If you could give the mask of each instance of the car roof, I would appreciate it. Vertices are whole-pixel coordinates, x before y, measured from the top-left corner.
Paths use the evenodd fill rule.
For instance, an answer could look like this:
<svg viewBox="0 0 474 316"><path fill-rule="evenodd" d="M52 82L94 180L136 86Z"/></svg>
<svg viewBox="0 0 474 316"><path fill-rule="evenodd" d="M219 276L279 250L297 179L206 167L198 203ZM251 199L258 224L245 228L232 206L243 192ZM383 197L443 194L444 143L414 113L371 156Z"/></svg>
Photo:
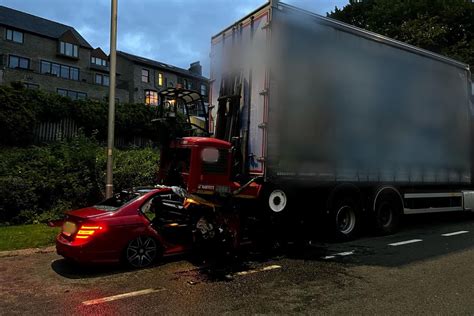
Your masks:
<svg viewBox="0 0 474 316"><path fill-rule="evenodd" d="M180 142L183 145L196 145L209 146L218 147L229 148L232 146L229 142L214 138L206 137L183 137Z"/></svg>
<svg viewBox="0 0 474 316"><path fill-rule="evenodd" d="M172 188L170 187L163 186L155 187L149 186L145 186L143 187L133 187L128 189L122 190L121 191L121 192L130 193L138 193L142 195L144 195L150 193L156 193L156 192L172 190Z"/></svg>

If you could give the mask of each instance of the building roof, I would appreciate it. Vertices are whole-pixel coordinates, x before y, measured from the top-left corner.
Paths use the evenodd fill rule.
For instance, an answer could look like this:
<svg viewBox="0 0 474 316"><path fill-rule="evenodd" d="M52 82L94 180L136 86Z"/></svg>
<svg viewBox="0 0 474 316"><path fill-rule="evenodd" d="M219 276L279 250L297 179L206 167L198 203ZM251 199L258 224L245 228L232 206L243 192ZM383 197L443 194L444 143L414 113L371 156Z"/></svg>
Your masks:
<svg viewBox="0 0 474 316"><path fill-rule="evenodd" d="M0 25L6 26L31 33L55 39L59 39L66 31L71 31L77 39L81 47L92 48L91 46L73 27L49 20L0 5Z"/></svg>
<svg viewBox="0 0 474 316"><path fill-rule="evenodd" d="M142 57L134 55L121 51L117 51L117 55L119 55L133 62L144 65L165 70L171 72L178 73L185 76L203 80L208 81L209 79L201 75L193 73L188 70L171 65L167 64L157 61Z"/></svg>
<svg viewBox="0 0 474 316"><path fill-rule="evenodd" d="M108 60L109 58L105 52L99 47L96 47L91 53L91 57L97 57L101 58L105 60Z"/></svg>

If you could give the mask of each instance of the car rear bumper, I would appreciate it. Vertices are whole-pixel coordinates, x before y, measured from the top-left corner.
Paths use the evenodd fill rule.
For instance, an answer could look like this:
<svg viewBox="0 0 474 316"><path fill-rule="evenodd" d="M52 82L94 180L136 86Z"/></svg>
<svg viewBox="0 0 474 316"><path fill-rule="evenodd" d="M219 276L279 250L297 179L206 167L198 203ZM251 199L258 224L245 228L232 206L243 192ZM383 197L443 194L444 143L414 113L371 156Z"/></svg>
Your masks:
<svg viewBox="0 0 474 316"><path fill-rule="evenodd" d="M120 261L120 254L114 251L106 250L105 251L96 249L96 248L93 242L88 243L80 245L76 245L66 239L60 234L56 237L56 250L57 254L64 257L64 258L72 260L79 263L115 263Z"/></svg>

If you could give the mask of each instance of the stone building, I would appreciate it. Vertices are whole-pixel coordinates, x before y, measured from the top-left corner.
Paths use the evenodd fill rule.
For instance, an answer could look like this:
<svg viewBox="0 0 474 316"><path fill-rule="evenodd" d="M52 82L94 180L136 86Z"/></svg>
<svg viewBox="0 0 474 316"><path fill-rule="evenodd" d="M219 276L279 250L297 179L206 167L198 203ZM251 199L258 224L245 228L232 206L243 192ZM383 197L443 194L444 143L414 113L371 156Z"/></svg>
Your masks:
<svg viewBox="0 0 474 316"><path fill-rule="evenodd" d="M108 95L109 77L109 57L99 48L93 48L73 27L15 10L4 6L0 6L0 84L10 84L14 82L20 82L27 88L43 90L60 94L75 99L85 99L106 100ZM130 102L139 103L157 104L157 93L162 89L180 84L184 86L202 92L207 98L208 92L208 79L202 76L199 62L193 63L189 70L176 67L123 52L117 52L117 68L116 101L126 103Z"/></svg>
<svg viewBox="0 0 474 316"><path fill-rule="evenodd" d="M108 65L107 56L100 48L94 49L73 27L48 20L2 6L0 7L0 83L7 84L14 82L21 82L28 88L45 90L67 96L73 99L91 98L92 99L103 100L108 95ZM117 95L119 99L127 100L127 91L121 91L117 88Z"/></svg>
<svg viewBox="0 0 474 316"><path fill-rule="evenodd" d="M117 68L123 81L128 84L129 98L130 103L158 104L158 92L168 87L175 87L179 85L184 88L199 91L206 101L208 97L209 85L208 79L202 76L202 69L199 62L192 63L188 70L177 67L124 52L119 51L117 54Z"/></svg>

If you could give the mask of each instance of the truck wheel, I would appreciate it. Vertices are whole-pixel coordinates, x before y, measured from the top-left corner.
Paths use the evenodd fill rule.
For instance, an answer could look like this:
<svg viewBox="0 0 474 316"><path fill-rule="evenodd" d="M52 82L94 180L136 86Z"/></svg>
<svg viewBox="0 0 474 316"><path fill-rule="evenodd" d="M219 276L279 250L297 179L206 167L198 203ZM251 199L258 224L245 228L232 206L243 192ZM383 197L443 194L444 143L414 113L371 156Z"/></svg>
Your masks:
<svg viewBox="0 0 474 316"><path fill-rule="evenodd" d="M385 195L378 200L375 207L375 227L376 233L383 235L387 235L395 233L398 230L402 213L402 207L400 201L392 195Z"/></svg>
<svg viewBox="0 0 474 316"><path fill-rule="evenodd" d="M289 204L288 193L279 188L274 187L268 189L263 195L261 201L263 205L264 214L263 215L264 219L270 224L275 227L287 224L287 220L289 217Z"/></svg>
<svg viewBox="0 0 474 316"><path fill-rule="evenodd" d="M267 187L261 196L260 201L260 206L262 225L259 235L260 243L264 248L268 249L279 248L286 243L288 232L288 214L289 206L287 193L281 189L276 187Z"/></svg>
<svg viewBox="0 0 474 316"><path fill-rule="evenodd" d="M287 196L284 191L283 191L279 189L273 189L269 194L267 201L269 210L275 214L279 214L286 210L287 202L288 204Z"/></svg>
<svg viewBox="0 0 474 316"><path fill-rule="evenodd" d="M332 209L330 215L330 219L332 223L333 231L333 236L336 240L345 241L352 240L356 238L359 230L360 224L360 211L359 206L354 200L349 198L346 198L336 203Z"/></svg>

